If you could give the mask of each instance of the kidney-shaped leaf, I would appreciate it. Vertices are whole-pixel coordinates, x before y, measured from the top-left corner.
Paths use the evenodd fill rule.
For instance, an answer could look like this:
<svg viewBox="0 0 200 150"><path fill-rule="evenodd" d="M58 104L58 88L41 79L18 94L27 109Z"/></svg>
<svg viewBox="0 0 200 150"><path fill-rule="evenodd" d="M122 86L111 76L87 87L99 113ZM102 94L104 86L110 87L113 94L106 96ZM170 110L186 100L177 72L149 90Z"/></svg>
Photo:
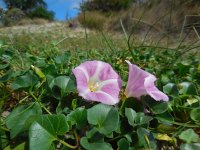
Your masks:
<svg viewBox="0 0 200 150"><path fill-rule="evenodd" d="M15 81L11 84L11 88L15 90L22 88L24 89L25 88L29 88L33 86L39 81L37 76L35 74L34 75L32 71L28 71L27 73L21 76L17 77Z"/></svg>
<svg viewBox="0 0 200 150"><path fill-rule="evenodd" d="M34 122L31 126L29 132L29 143L30 141L29 148L30 150L34 150L38 149L43 150L51 150L55 149L53 145L52 146L52 142L56 140L56 138L50 133L39 124L40 123Z"/></svg>
<svg viewBox="0 0 200 150"><path fill-rule="evenodd" d="M199 150L200 148L200 143L195 143L193 144L181 144L180 149L181 150Z"/></svg>
<svg viewBox="0 0 200 150"><path fill-rule="evenodd" d="M194 84L190 82L183 82L179 84L180 88L180 93L183 94L191 94L194 95L192 94L196 95L197 93L197 92L196 88Z"/></svg>
<svg viewBox="0 0 200 150"><path fill-rule="evenodd" d="M87 150L112 150L112 146L108 143L106 143L102 141L101 142L89 143L87 138L85 137L81 138L81 142L80 140L81 146L82 146Z"/></svg>
<svg viewBox="0 0 200 150"><path fill-rule="evenodd" d="M120 139L117 143L118 147L118 150L129 150L130 146L130 143L124 138Z"/></svg>
<svg viewBox="0 0 200 150"><path fill-rule="evenodd" d="M52 142L57 139L57 135L63 135L67 132L69 127L68 126L64 115L45 115L38 118L37 122L34 122L31 126L29 131L30 145L30 150L35 149L45 150L48 149L54 149L53 143Z"/></svg>
<svg viewBox="0 0 200 150"><path fill-rule="evenodd" d="M199 138L198 134L195 133L193 129L188 129L182 132L181 133L179 136L180 140L181 138L182 140L188 142L186 143L196 142L200 139Z"/></svg>
<svg viewBox="0 0 200 150"><path fill-rule="evenodd" d="M177 88L176 84L173 83L170 83L166 84L163 88L163 90L166 94L173 95L175 96L179 94L178 87Z"/></svg>
<svg viewBox="0 0 200 150"><path fill-rule="evenodd" d="M64 115L60 114L61 115L44 115L39 118L38 118L37 122L50 133L53 135L61 135L65 134L68 130L68 125L66 121L66 119Z"/></svg>
<svg viewBox="0 0 200 150"><path fill-rule="evenodd" d="M59 76L57 77L51 81L51 84L50 82L49 86L53 93L53 96L58 99L59 99L66 95L66 93L73 92L75 89L75 85L73 81L70 77L66 76Z"/></svg>
<svg viewBox="0 0 200 150"><path fill-rule="evenodd" d="M133 126L135 126L135 119L137 115L137 114L133 109L129 108L125 108L125 114L128 119L129 124Z"/></svg>
<svg viewBox="0 0 200 150"><path fill-rule="evenodd" d="M117 109L111 106L106 105L102 104L99 104L92 107L93 108L88 109L87 114L87 118L89 123L97 126L98 129L100 133L107 135L111 133L117 129L119 121L119 115Z"/></svg>
<svg viewBox="0 0 200 150"><path fill-rule="evenodd" d="M37 115L41 115L42 113L41 107L40 107L38 103L33 103L29 105L23 105L19 106L12 111L10 115L6 118L6 123L7 127L11 130L11 138L14 138L17 134L26 130L27 130L26 121L31 117Z"/></svg>
<svg viewBox="0 0 200 150"><path fill-rule="evenodd" d="M138 125L148 124L153 118L151 116L147 116L143 113L137 113L137 115L135 119L135 123Z"/></svg>
<svg viewBox="0 0 200 150"><path fill-rule="evenodd" d="M71 124L72 125L76 124L79 129L83 127L87 121L87 112L85 108L80 108L82 107L78 108L71 112L67 117L67 122L68 120Z"/></svg>
<svg viewBox="0 0 200 150"><path fill-rule="evenodd" d="M199 123L200 123L200 109L193 109L190 113L190 115L191 119Z"/></svg>

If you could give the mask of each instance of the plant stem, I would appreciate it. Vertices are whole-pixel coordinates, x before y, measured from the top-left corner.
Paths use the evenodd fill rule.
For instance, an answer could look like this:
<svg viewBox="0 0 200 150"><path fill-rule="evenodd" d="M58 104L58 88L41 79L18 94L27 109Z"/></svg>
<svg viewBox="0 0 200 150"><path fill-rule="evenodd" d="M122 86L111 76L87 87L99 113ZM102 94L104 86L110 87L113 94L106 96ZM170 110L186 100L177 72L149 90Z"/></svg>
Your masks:
<svg viewBox="0 0 200 150"><path fill-rule="evenodd" d="M10 130L6 128L1 126L1 128L2 130L10 132Z"/></svg>
<svg viewBox="0 0 200 150"><path fill-rule="evenodd" d="M30 90L29 93L32 97L33 97L35 101L39 103L39 104L48 114L52 115L52 114L40 101Z"/></svg>
<svg viewBox="0 0 200 150"><path fill-rule="evenodd" d="M151 147L150 142L146 134L145 136L144 134L144 138L149 150L151 150Z"/></svg>
<svg viewBox="0 0 200 150"><path fill-rule="evenodd" d="M27 96L25 97L18 102L21 103L26 100L29 96Z"/></svg>
<svg viewBox="0 0 200 150"><path fill-rule="evenodd" d="M67 147L71 148L72 149L76 149L77 147L77 145L74 146L69 144L62 140L57 138L56 140L61 143Z"/></svg>
<svg viewBox="0 0 200 150"><path fill-rule="evenodd" d="M77 135L76 130L72 131L74 132L74 134L76 141L76 145L75 146L65 142L65 141L62 140L58 138L56 140L58 141L67 147L72 148L70 149L74 149L78 148L79 137Z"/></svg>

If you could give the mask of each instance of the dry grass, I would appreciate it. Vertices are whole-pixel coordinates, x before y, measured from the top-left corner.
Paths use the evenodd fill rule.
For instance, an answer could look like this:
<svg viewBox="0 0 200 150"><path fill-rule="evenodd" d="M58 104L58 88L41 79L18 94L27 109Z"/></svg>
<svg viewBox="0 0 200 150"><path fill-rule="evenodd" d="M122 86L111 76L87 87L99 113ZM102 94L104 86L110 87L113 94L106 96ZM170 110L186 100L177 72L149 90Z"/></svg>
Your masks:
<svg viewBox="0 0 200 150"><path fill-rule="evenodd" d="M93 12L89 12L81 13L78 17L79 22L84 26L91 29L95 29L102 30L104 27L104 25L107 19L101 12L95 11L91 11Z"/></svg>

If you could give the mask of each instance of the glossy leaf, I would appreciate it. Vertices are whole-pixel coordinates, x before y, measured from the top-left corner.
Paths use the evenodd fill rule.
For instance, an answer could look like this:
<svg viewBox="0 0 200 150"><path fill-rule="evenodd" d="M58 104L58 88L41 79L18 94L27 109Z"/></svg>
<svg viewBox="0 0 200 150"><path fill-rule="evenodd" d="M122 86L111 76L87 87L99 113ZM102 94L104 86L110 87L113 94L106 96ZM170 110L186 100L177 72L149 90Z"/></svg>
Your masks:
<svg viewBox="0 0 200 150"><path fill-rule="evenodd" d="M54 136L49 132L42 126L39 123L35 122L31 125L29 132L29 143L30 141L29 148L31 150L39 149L42 150L55 150L55 148L52 144L52 142L56 140L55 136Z"/></svg>
<svg viewBox="0 0 200 150"><path fill-rule="evenodd" d="M135 123L138 125L148 124L153 118L149 116L147 116L143 113L137 113L137 115L135 119Z"/></svg>
<svg viewBox="0 0 200 150"><path fill-rule="evenodd" d="M179 94L178 87L177 88L176 84L173 83L169 83L167 84L163 87L163 91L167 94L172 95L174 96Z"/></svg>
<svg viewBox="0 0 200 150"><path fill-rule="evenodd" d="M72 125L76 124L79 129L81 129L86 124L87 120L87 112L85 108L80 108L82 107L78 108L71 112L67 117L67 122L68 120L71 124Z"/></svg>
<svg viewBox="0 0 200 150"><path fill-rule="evenodd" d="M83 139L82 137L80 142L82 147L83 146L86 150L113 150L111 145L108 143L106 143L102 141L98 142L90 143L86 137L83 137Z"/></svg>
<svg viewBox="0 0 200 150"><path fill-rule="evenodd" d="M190 115L191 119L199 123L200 123L200 109L192 109L190 113Z"/></svg>
<svg viewBox="0 0 200 150"><path fill-rule="evenodd" d="M117 143L118 147L118 150L129 150L130 144L125 138L120 139Z"/></svg>
<svg viewBox="0 0 200 150"><path fill-rule="evenodd" d="M180 88L180 93L183 94L188 94L197 95L197 91L195 85L193 83L189 82L183 82L179 84Z"/></svg>
<svg viewBox="0 0 200 150"><path fill-rule="evenodd" d="M198 134L195 133L193 129L188 129L182 132L181 133L179 136L180 139L187 142L188 143L194 142L198 142L199 141L199 137Z"/></svg>
<svg viewBox="0 0 200 150"><path fill-rule="evenodd" d="M29 146L30 150L41 149L39 150L51 149L55 149L55 148L54 144L52 142L56 140L57 140L57 135L63 135L68 131L69 127L66 122L65 117L64 115L43 115L45 116L41 116L37 121L32 124L29 130L29 138L30 144Z"/></svg>
<svg viewBox="0 0 200 150"><path fill-rule="evenodd" d="M99 104L92 107L93 108L88 109L87 114L87 118L89 123L96 126L98 129L100 133L107 135L111 133L117 129L119 121L119 115L117 109L111 106L106 105L102 104Z"/></svg>
<svg viewBox="0 0 200 150"><path fill-rule="evenodd" d="M12 89L15 90L23 88L28 88L32 87L39 81L36 75L35 74L34 75L32 71L28 71L27 73L21 76L17 77L15 81L11 84Z"/></svg>
<svg viewBox="0 0 200 150"><path fill-rule="evenodd" d="M68 126L69 127L66 121L66 119L64 115L45 115L41 116L40 118L38 118L37 122L50 133L53 135L61 135L65 134L68 130Z"/></svg>
<svg viewBox="0 0 200 150"><path fill-rule="evenodd" d="M180 149L181 150L199 150L200 148L200 143L195 143L193 144L181 144Z"/></svg>
<svg viewBox="0 0 200 150"><path fill-rule="evenodd" d="M129 108L125 108L125 114L128 119L129 124L133 126L135 126L135 119L137 115L137 114L133 109Z"/></svg>
<svg viewBox="0 0 200 150"><path fill-rule="evenodd" d="M153 100L150 96L145 96L143 99L145 104L146 104L151 112L155 114L161 114L165 112L166 110L167 112L168 107L168 103L166 102L157 101Z"/></svg>
<svg viewBox="0 0 200 150"><path fill-rule="evenodd" d="M42 111L40 105L37 103L33 103L29 105L23 105L16 107L6 119L6 123L7 127L11 130L11 138L13 138L18 134L28 129L27 128L26 122L29 118L33 116L40 115L42 114Z"/></svg>
<svg viewBox="0 0 200 150"><path fill-rule="evenodd" d="M58 99L60 99L64 97L67 93L72 92L75 90L75 85L73 81L72 81L70 77L66 76L59 76L57 77L51 81L51 84L50 82L49 86L53 93L53 96Z"/></svg>

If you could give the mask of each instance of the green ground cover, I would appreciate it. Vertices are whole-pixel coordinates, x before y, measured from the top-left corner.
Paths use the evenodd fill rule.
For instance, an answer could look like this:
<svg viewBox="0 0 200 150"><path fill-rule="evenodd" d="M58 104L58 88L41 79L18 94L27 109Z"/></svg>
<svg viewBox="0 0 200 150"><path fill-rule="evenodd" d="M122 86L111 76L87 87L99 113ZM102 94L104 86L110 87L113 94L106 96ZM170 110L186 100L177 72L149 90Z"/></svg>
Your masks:
<svg viewBox="0 0 200 150"><path fill-rule="evenodd" d="M75 37L52 32L50 33L37 33L13 35L11 36L1 35L0 50L0 90L1 129L0 149L33 149L41 150L52 149L100 149L106 150L117 149L121 150L148 149L167 149L196 150L200 148L200 99L199 95L200 91L200 58L198 41L192 41L188 42L184 41L174 42L175 46L161 43L157 40L152 42L140 40L134 41L131 36L126 35L110 35L104 32L89 32ZM76 81L71 70L86 60L100 60L109 63L119 74L123 81L123 88L125 88L128 75L128 67L124 60L128 60L155 75L158 79L155 85L170 97L168 102L158 102L147 96L143 96L141 101L131 98L125 99L121 93L121 102L114 106L110 106L93 102L86 102L83 98L79 97L76 88Z"/></svg>

